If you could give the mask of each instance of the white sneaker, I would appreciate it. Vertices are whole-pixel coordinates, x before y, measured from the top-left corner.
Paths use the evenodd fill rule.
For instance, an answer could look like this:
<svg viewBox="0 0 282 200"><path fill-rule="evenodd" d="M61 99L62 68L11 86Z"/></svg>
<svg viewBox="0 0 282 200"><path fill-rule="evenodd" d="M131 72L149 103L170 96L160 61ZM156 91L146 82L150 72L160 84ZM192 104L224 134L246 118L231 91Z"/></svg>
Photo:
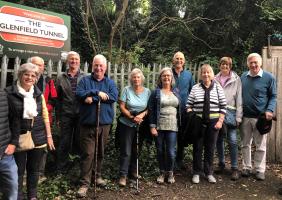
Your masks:
<svg viewBox="0 0 282 200"><path fill-rule="evenodd" d="M208 175L207 178L209 183L216 183L216 180L214 176L212 175Z"/></svg>
<svg viewBox="0 0 282 200"><path fill-rule="evenodd" d="M197 184L200 182L200 176L198 175L194 175L193 174L192 183Z"/></svg>

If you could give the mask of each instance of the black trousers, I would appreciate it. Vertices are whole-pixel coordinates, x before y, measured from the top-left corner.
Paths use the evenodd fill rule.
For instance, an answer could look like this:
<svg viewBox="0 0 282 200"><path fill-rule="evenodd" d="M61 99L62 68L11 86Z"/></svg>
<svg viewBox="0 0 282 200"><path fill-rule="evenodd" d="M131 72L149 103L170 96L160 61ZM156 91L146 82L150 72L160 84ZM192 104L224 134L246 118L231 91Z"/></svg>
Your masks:
<svg viewBox="0 0 282 200"><path fill-rule="evenodd" d="M60 120L60 135L61 133L59 148L58 146L57 159L57 167L59 170L63 170L66 166L68 163L69 154L72 153L80 154L80 150L79 139L80 135L79 124L79 117L78 115L73 117L66 116L62 116Z"/></svg>
<svg viewBox="0 0 282 200"><path fill-rule="evenodd" d="M214 127L218 120L219 119L213 119L208 123L206 125L205 130L203 130L203 137L201 138L193 144L193 174L197 174L199 175L202 171L203 165L204 163L204 171L205 175L212 175L213 173L213 162L215 146L217 139L219 131L219 130L215 129ZM202 156L204 150L204 161L203 158L203 154Z"/></svg>
<svg viewBox="0 0 282 200"><path fill-rule="evenodd" d="M14 155L18 169L18 200L20 200L24 199L23 190L23 179L25 171L26 170L27 175L27 179L26 183L27 187L27 193L28 199L35 197L37 197L37 187L39 175L39 167L41 159L44 153L44 148L36 148L31 150L20 152L16 152Z"/></svg>

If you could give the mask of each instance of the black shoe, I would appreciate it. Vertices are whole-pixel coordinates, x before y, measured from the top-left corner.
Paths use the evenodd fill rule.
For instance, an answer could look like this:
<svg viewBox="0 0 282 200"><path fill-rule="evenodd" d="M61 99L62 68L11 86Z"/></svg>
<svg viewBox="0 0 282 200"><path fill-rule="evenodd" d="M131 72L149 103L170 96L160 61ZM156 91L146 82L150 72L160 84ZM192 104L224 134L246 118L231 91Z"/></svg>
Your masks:
<svg viewBox="0 0 282 200"><path fill-rule="evenodd" d="M218 166L214 171L215 174L223 174L225 169L225 166L220 164Z"/></svg>
<svg viewBox="0 0 282 200"><path fill-rule="evenodd" d="M241 173L242 177L250 177L251 173L251 170L247 169L243 169Z"/></svg>
<svg viewBox="0 0 282 200"><path fill-rule="evenodd" d="M281 195L282 195L282 188L281 186L278 190L278 194Z"/></svg>

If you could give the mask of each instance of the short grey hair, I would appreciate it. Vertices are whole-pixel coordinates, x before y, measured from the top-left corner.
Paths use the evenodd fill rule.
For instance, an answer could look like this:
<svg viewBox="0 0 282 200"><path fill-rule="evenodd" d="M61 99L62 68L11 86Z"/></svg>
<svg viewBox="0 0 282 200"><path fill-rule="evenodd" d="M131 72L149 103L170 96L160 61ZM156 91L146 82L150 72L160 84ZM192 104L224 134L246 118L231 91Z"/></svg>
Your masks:
<svg viewBox="0 0 282 200"><path fill-rule="evenodd" d="M132 87L133 83L132 79L134 75L139 74L140 74L141 78L142 84L143 85L145 78L142 71L138 68L134 68L130 73L129 76L130 84Z"/></svg>
<svg viewBox="0 0 282 200"><path fill-rule="evenodd" d="M30 62L32 63L36 60L40 60L44 65L44 61L43 58L42 58L38 56L34 56L30 58Z"/></svg>
<svg viewBox="0 0 282 200"><path fill-rule="evenodd" d="M161 68L160 73L158 77L157 83L157 87L162 88L162 86L161 77L164 72L169 71L171 75L171 81L172 79L171 84L172 88L175 84L175 81L172 69L170 67L166 67L162 69Z"/></svg>
<svg viewBox="0 0 282 200"><path fill-rule="evenodd" d="M258 60L258 64L261 68L262 64L262 58L260 54L256 53L252 53L248 55L247 60L247 64L249 67L249 59L253 57L256 57Z"/></svg>
<svg viewBox="0 0 282 200"><path fill-rule="evenodd" d="M19 68L17 73L18 79L18 80L22 80L20 79L22 78L24 73L29 72L34 72L36 75L38 81L39 75L40 75L38 66L31 63L24 63L26 64L22 64Z"/></svg>
<svg viewBox="0 0 282 200"><path fill-rule="evenodd" d="M101 54L96 54L98 55L94 56L92 64L93 63L94 63L96 59L101 59L104 65L105 64L107 67L107 60L105 56Z"/></svg>
<svg viewBox="0 0 282 200"><path fill-rule="evenodd" d="M215 76L214 73L213 69L210 64L203 64L200 69L201 75L202 75L203 70L209 70L211 72L211 76L213 76L210 78L214 79Z"/></svg>
<svg viewBox="0 0 282 200"><path fill-rule="evenodd" d="M80 56L77 52L73 51L69 51L71 52L68 52L67 56L66 60L67 58L67 62L68 60L71 55L75 55L79 57L80 60Z"/></svg>

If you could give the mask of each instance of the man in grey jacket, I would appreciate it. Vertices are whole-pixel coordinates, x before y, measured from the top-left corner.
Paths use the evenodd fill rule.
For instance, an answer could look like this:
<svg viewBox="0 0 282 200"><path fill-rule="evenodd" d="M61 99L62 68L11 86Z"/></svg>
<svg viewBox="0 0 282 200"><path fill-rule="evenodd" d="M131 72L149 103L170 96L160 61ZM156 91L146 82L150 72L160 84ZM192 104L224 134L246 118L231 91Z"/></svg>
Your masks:
<svg viewBox="0 0 282 200"><path fill-rule="evenodd" d="M0 116L0 194L2 191L2 198L4 199L13 200L17 199L18 191L18 179L17 166L14 159L13 154L15 150L16 146L18 142L18 138L14 136L14 138L11 134L9 126L8 113L8 102L6 93L1 89L0 92L0 111L1 109Z"/></svg>
<svg viewBox="0 0 282 200"><path fill-rule="evenodd" d="M79 108L78 101L75 96L76 92L76 88L78 83L82 78L85 74L80 70L80 57L78 53L70 50L67 57L67 61L68 69L58 77L57 82L57 92L58 96L57 100L56 111L57 124L60 128L61 132L60 144L58 150L58 155L57 168L60 172L67 168L69 154L72 150L77 153L79 153ZM75 149L71 148L75 147Z"/></svg>

